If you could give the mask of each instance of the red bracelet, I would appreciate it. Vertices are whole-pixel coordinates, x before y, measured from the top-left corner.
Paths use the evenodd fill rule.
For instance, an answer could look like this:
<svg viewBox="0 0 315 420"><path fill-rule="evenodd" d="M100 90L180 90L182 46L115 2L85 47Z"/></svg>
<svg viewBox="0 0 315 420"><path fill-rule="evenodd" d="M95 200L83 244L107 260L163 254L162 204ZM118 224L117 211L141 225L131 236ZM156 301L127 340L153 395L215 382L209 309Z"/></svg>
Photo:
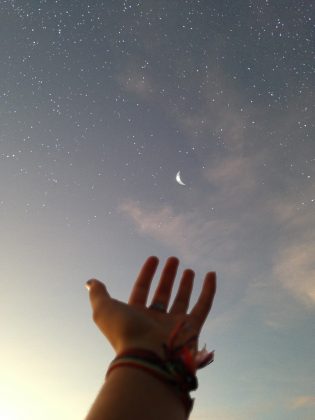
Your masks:
<svg viewBox="0 0 315 420"><path fill-rule="evenodd" d="M127 366L137 368L145 371L159 380L173 386L181 400L184 404L187 416L188 417L193 407L194 400L190 397L189 392L198 388L198 382L196 376L196 370L204 367L213 362L214 352L208 353L205 348L201 351L197 351L195 354L189 349L189 344L197 339L197 336L193 336L182 345L175 347L174 342L181 329L185 326L186 322L182 321L174 330L171 335L167 345L163 343L165 355L165 361L152 351L136 348L127 350L117 355L115 359L111 362L106 374L106 379L111 371L120 366Z"/></svg>
<svg viewBox="0 0 315 420"><path fill-rule="evenodd" d="M136 368L144 371L153 376L157 379L164 383L172 385L176 387L176 382L170 378L169 378L162 372L157 369L153 365L150 367L145 364L145 360L140 360L136 362L131 362L128 356L128 360L121 360L113 361L110 366L107 372L106 379L110 373L117 367L126 366ZM187 417L187 419L193 407L194 400L190 398L188 393L177 392L178 396L184 404ZM136 351L137 349L133 349Z"/></svg>

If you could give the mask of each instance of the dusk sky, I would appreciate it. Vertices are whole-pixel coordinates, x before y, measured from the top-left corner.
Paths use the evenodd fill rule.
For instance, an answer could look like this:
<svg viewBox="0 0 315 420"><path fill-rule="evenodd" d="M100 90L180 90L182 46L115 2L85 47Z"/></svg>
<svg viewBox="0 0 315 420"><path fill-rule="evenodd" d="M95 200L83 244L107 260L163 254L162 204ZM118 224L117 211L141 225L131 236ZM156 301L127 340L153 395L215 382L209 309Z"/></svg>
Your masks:
<svg viewBox="0 0 315 420"><path fill-rule="evenodd" d="M144 0L140 1L0 0L0 272L1 277L0 418L6 420L83 420L105 378L106 368L116 354L93 322L85 282L94 276L105 283L112 297L127 302L135 278L147 257L155 254L160 260L152 291L168 256L176 256L181 260L174 293L184 268L192 268L197 274L190 308L195 303L207 271L217 271L217 292L213 308L200 337L200 345L215 350L215 362L198 373L199 389L191 395L196 399L191 420L313 420L315 416L315 240L314 7L309 0ZM183 186L175 180L179 171Z"/></svg>

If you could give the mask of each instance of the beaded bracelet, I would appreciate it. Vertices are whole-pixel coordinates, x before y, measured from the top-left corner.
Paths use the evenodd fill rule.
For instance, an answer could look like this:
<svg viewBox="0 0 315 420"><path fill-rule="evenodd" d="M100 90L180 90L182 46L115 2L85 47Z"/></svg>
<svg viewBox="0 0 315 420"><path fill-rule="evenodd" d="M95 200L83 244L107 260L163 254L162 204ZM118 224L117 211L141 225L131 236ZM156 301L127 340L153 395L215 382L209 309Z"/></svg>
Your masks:
<svg viewBox="0 0 315 420"><path fill-rule="evenodd" d="M194 401L190 396L189 392L197 389L198 383L196 376L196 370L204 367L213 362L214 356L214 351L208 353L205 347L200 351L194 352L188 347L193 342L197 340L198 336L193 336L182 345L175 347L175 340L181 330L187 325L186 321L182 321L174 330L171 334L167 344L163 343L165 358L164 360L152 351L136 348L132 348L124 351L117 355L110 365L106 374L106 378L116 368L122 366L128 366L137 368L143 370L165 383L172 385L177 392L177 394L184 404L186 413L188 417L193 407Z"/></svg>

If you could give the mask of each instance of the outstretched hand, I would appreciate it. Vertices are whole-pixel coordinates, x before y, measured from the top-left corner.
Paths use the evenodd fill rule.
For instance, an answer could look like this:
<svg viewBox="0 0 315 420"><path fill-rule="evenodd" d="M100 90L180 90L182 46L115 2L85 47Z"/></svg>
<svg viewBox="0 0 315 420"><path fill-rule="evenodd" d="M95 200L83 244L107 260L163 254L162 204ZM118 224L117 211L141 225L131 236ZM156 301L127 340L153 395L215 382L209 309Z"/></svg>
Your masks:
<svg viewBox="0 0 315 420"><path fill-rule="evenodd" d="M183 273L177 293L172 306L167 310L179 263L177 257L169 257L162 272L161 277L150 306L146 307L150 286L157 268L159 261L157 257L152 256L146 260L135 282L129 299L128 304L117 300L111 297L103 283L95 279L91 279L87 282L93 314L93 318L98 327L107 338L115 350L117 354L127 349L139 347L154 351L163 357L162 343L166 343L173 329L182 321L187 321L186 334L183 339L196 335L199 336L202 327L210 311L216 290L216 272L208 272L205 277L201 293L195 305L189 314L187 313L195 274L193 270L187 269ZM197 341L193 350L197 351Z"/></svg>

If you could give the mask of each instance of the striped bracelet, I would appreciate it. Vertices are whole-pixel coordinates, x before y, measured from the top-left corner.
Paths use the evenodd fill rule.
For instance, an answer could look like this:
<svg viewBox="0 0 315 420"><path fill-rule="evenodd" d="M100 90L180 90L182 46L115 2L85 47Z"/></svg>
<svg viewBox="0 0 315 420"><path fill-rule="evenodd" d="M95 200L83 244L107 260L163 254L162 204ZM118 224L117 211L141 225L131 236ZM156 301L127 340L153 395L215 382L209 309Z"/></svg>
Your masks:
<svg viewBox="0 0 315 420"><path fill-rule="evenodd" d="M190 374L181 377L179 373L175 374L176 370L174 367L170 372L170 364L167 364L154 353L143 349L130 349L118 355L110 364L106 374L106 380L110 373L116 368L124 366L136 368L144 371L162 382L173 386L178 396L184 404L186 413L188 417L193 407L194 400L188 395L188 387L190 391L198 388L197 377Z"/></svg>
<svg viewBox="0 0 315 420"><path fill-rule="evenodd" d="M212 362L214 357L214 352L209 353L204 349L198 352L192 352L188 345L197 340L197 336L193 336L182 345L175 347L174 344L175 338L186 323L182 321L172 333L167 344L163 344L165 356L164 360L152 351L144 349L132 348L124 351L117 355L110 364L106 374L106 380L112 371L118 367L125 366L133 367L145 371L152 376L163 382L173 386L176 393L184 404L186 413L188 417L193 407L194 401L190 396L189 392L197 389L198 385L196 374L196 370L204 367Z"/></svg>

